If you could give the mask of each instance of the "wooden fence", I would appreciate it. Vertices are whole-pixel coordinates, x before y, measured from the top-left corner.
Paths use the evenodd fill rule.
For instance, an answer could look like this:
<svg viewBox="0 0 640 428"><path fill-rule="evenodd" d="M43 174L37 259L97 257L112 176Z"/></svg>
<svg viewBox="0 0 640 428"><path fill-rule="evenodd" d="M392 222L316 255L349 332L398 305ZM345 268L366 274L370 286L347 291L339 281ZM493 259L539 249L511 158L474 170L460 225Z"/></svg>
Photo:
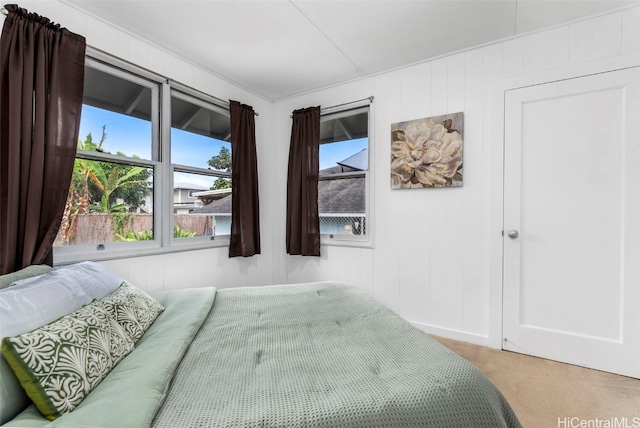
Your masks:
<svg viewBox="0 0 640 428"><path fill-rule="evenodd" d="M68 245L80 245L85 244L114 242L119 240L114 231L116 225L111 215L99 213L94 214L78 215L76 218L76 228L74 234L70 237ZM196 236L209 235L212 233L212 219L210 216L179 214L174 215L175 222L180 228L190 232L195 232ZM138 234L143 231L151 232L153 229L153 216L150 214L133 214L123 227L124 232L134 232ZM53 245L63 245L62 240L59 235Z"/></svg>

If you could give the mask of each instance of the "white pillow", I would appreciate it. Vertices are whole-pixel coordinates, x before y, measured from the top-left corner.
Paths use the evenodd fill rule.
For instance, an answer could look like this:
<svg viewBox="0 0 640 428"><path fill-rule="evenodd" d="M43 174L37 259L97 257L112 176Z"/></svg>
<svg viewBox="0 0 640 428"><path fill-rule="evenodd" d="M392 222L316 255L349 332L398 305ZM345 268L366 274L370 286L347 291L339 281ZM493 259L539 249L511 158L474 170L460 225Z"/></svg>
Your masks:
<svg viewBox="0 0 640 428"><path fill-rule="evenodd" d="M60 276L53 271L29 281L19 281L4 289L0 290L0 337L14 336L34 329L49 323L67 314L75 311L91 301L92 299L83 289L78 281L70 276Z"/></svg>
<svg viewBox="0 0 640 428"><path fill-rule="evenodd" d="M100 299L105 297L115 291L126 279L113 272L103 265L92 261L86 261L75 264L57 268L49 273L67 276L74 278L91 299Z"/></svg>

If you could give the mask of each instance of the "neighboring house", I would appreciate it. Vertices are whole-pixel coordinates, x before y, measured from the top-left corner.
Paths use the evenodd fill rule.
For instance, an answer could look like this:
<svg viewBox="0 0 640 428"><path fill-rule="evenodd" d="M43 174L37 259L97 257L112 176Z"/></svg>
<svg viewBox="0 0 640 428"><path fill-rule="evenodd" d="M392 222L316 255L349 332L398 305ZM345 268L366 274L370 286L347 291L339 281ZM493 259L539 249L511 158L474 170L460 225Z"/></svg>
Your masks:
<svg viewBox="0 0 640 428"><path fill-rule="evenodd" d="M201 192L202 196L206 198L211 196L210 192L218 192L217 194L224 196L202 207L196 209L190 214L195 215L211 215L213 219L214 236L217 235L226 235L230 234L231 228L231 222L232 202L231 189L222 189L217 191Z"/></svg>
<svg viewBox="0 0 640 428"><path fill-rule="evenodd" d="M175 214L187 214L199 207L202 203L194 193L209 190L205 187L191 183L177 182L174 185L173 205Z"/></svg>
<svg viewBox="0 0 640 428"><path fill-rule="evenodd" d="M146 188L145 201L143 206L137 209L137 213L141 214L139 213L153 214L153 186L151 185L147 185Z"/></svg>

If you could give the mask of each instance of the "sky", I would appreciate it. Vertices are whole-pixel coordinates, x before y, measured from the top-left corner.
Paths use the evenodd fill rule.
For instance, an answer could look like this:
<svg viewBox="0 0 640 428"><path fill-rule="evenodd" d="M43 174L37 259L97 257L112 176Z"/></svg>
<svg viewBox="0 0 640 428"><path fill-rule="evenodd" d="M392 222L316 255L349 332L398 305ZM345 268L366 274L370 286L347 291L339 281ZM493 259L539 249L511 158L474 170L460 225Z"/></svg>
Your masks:
<svg viewBox="0 0 640 428"><path fill-rule="evenodd" d="M151 159L151 122L91 106L84 104L83 108L79 135L79 139L84 141L87 135L91 132L94 143L98 143L102 134L102 127L106 124L106 137L102 147L104 151L114 154L120 151L127 156L137 156L144 159ZM230 149L230 143L181 130L172 128L171 134L172 152L172 163L208 169L207 161L213 156L218 154L221 147L225 146ZM369 146L366 138L320 145L320 169L328 168ZM209 188L216 178L192 174L175 173L174 182L188 182L204 187Z"/></svg>

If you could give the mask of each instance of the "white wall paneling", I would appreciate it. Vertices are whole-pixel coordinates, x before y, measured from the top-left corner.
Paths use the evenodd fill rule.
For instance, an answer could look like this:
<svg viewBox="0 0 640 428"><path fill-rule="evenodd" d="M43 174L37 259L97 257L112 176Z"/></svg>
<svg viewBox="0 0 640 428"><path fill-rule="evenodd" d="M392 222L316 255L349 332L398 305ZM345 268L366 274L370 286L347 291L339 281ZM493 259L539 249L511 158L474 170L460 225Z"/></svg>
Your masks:
<svg viewBox="0 0 640 428"><path fill-rule="evenodd" d="M546 32L546 68L548 69L565 66L569 63L570 53L570 26L566 26L553 29Z"/></svg>
<svg viewBox="0 0 640 428"><path fill-rule="evenodd" d="M622 36L623 54L630 54L640 52L640 25L637 24L640 22L640 7L625 10L622 14Z"/></svg>
<svg viewBox="0 0 640 428"><path fill-rule="evenodd" d="M504 42L503 47L503 70L502 75L506 78L522 75L524 66L523 57L523 38L517 38Z"/></svg>
<svg viewBox="0 0 640 428"><path fill-rule="evenodd" d="M570 26L570 62L574 63L591 60L595 58L595 24L594 20L576 22Z"/></svg>
<svg viewBox="0 0 640 428"><path fill-rule="evenodd" d="M602 58L620 55L622 51L622 13L614 13L606 15L597 18L595 23L596 29L595 48L596 58Z"/></svg>
<svg viewBox="0 0 640 428"><path fill-rule="evenodd" d="M544 33L536 33L523 37L522 41L523 57L523 74L527 74L544 70L546 63L546 38Z"/></svg>

